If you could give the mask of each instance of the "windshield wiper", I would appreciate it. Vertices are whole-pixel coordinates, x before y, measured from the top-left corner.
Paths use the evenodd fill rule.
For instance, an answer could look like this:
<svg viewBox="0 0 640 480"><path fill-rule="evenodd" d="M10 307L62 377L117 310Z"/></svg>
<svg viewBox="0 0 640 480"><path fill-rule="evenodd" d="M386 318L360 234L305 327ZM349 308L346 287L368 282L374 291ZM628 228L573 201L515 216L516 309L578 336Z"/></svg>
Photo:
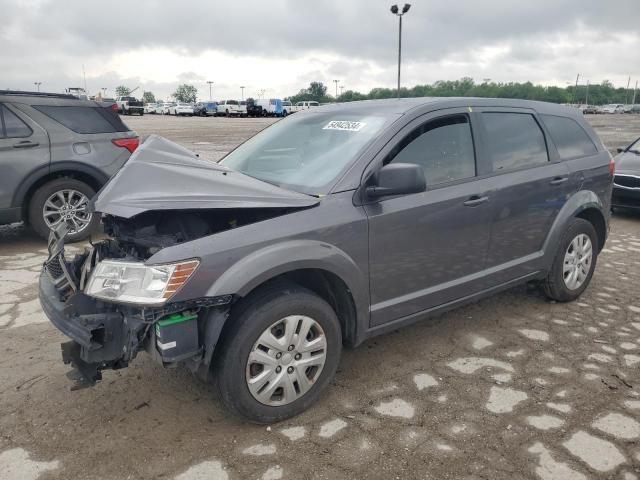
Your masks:
<svg viewBox="0 0 640 480"><path fill-rule="evenodd" d="M639 150L631 149L627 151L635 154L637 155L640 155L640 151Z"/></svg>

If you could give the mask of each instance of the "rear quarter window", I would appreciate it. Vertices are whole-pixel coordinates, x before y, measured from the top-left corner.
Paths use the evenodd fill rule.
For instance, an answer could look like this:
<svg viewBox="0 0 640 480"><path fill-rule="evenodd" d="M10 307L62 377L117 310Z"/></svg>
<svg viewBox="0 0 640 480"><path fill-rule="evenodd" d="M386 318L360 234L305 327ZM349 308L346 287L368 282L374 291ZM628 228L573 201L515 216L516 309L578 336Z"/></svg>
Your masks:
<svg viewBox="0 0 640 480"><path fill-rule="evenodd" d="M597 153L597 149L595 145L583 128L574 119L552 115L541 115L542 120L546 127L556 147L561 158L564 159L582 156L589 156Z"/></svg>
<svg viewBox="0 0 640 480"><path fill-rule="evenodd" d="M35 109L69 129L77 133L84 134L125 132L129 131L129 129L111 108L82 106L48 106L42 105L38 106L34 105Z"/></svg>

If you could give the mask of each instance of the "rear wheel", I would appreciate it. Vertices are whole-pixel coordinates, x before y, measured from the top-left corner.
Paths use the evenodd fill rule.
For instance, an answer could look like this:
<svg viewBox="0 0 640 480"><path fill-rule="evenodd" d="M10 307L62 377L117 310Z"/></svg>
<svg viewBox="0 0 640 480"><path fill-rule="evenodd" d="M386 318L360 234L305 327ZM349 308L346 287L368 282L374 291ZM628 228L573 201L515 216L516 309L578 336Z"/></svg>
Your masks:
<svg viewBox="0 0 640 480"><path fill-rule="evenodd" d="M47 239L49 235L50 229L57 227L61 222L67 222L71 228L66 238L70 242L80 241L91 235L98 227L100 220L99 215L92 214L87 211L89 200L94 196L95 192L88 184L72 178L61 178L46 183L35 192L31 199L29 206L29 223L32 229L42 238Z"/></svg>
<svg viewBox="0 0 640 480"><path fill-rule="evenodd" d="M551 269L543 284L543 289L546 295L551 299L562 302L566 302L574 300L580 296L590 283L596 264L598 252L598 238L595 229L591 223L581 218L574 218L560 243Z"/></svg>
<svg viewBox="0 0 640 480"><path fill-rule="evenodd" d="M312 292L292 284L278 283L259 290L243 301L232 315L231 328L226 334L216 365L216 383L222 400L229 410L255 423L273 423L292 417L304 411L317 400L334 376L341 352L341 331L339 321L330 305Z"/></svg>

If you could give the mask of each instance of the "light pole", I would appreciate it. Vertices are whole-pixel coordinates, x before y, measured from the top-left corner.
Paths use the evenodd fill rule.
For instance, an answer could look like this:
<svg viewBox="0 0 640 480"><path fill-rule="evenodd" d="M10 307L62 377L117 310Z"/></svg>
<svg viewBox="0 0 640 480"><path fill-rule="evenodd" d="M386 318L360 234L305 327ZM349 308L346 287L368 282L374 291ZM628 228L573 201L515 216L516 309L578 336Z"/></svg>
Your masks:
<svg viewBox="0 0 640 480"><path fill-rule="evenodd" d="M241 87L241 100L244 100L244 92L245 86L241 86L240 89Z"/></svg>
<svg viewBox="0 0 640 480"><path fill-rule="evenodd" d="M338 84L340 81L341 80L334 79L333 81L335 84L335 96L337 99L338 95Z"/></svg>
<svg viewBox="0 0 640 480"><path fill-rule="evenodd" d="M400 12L397 4L390 7L391 14L398 16L399 20L398 48L398 64L397 87L397 97L400 98L400 85L401 63L401 54L402 32L402 19L403 15L409 11L411 4L405 3L403 7L401 12Z"/></svg>
<svg viewBox="0 0 640 480"><path fill-rule="evenodd" d="M34 84L37 88L37 92L40 92L40 84L41 86L42 82L34 82Z"/></svg>
<svg viewBox="0 0 640 480"><path fill-rule="evenodd" d="M342 97L344 89L345 88L344 85L340 85L340 94Z"/></svg>
<svg viewBox="0 0 640 480"><path fill-rule="evenodd" d="M576 79L575 87L572 96L572 100L571 105L575 104L575 100L577 97L577 91L580 75L578 72Z"/></svg>
<svg viewBox="0 0 640 480"><path fill-rule="evenodd" d="M209 85L210 98L210 102L212 99L212 84L215 82L211 81L210 81L205 82Z"/></svg>
<svg viewBox="0 0 640 480"><path fill-rule="evenodd" d="M589 80L587 80L586 87L586 92L585 105L588 106L589 104L588 100L589 90Z"/></svg>

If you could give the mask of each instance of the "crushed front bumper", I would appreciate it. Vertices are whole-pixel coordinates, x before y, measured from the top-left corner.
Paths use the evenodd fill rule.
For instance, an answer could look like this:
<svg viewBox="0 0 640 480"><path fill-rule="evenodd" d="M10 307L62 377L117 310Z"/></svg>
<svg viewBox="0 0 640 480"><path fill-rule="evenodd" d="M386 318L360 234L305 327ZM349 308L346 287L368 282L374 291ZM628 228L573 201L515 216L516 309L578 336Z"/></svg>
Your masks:
<svg viewBox="0 0 640 480"><path fill-rule="evenodd" d="M115 304L109 304L87 296L83 293L82 288L93 264L96 260L94 247L87 249L84 254L76 255L72 261L66 261L64 254L64 238L69 228L62 223L50 236L48 243L49 256L39 277L39 299L44 312L56 328L72 340L62 344L62 356L65 364L71 364L74 370L68 376L76 381L75 389L93 385L102 378L101 370L125 368L144 346L151 330L152 323L133 310L121 308Z"/></svg>
<svg viewBox="0 0 640 480"><path fill-rule="evenodd" d="M73 369L68 376L76 381L75 389L93 385L102 378L101 370L124 368L137 355L150 331L151 324L133 316L129 316L111 307L89 297L80 292L73 293L65 301L61 300L59 291L47 271L42 271L39 281L39 295L41 306L54 326L72 340L62 344L63 363L72 365Z"/></svg>

